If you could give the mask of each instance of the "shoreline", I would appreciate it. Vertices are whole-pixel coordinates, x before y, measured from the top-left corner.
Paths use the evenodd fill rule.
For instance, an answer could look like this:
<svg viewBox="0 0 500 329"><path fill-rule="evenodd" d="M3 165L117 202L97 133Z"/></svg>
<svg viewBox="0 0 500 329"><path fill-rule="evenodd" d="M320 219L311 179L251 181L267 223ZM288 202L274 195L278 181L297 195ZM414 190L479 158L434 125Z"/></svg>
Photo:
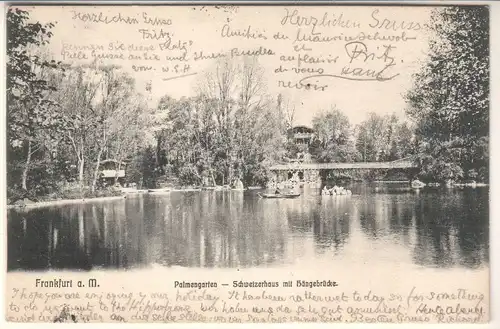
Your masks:
<svg viewBox="0 0 500 329"><path fill-rule="evenodd" d="M90 198L67 199L53 200L44 201L31 203L32 204L26 204L21 206L19 205L7 205L7 209L18 209L35 208L52 206L56 206L69 204L82 203L89 203L94 202L114 200L125 199L127 195L123 195L119 196L109 196Z"/></svg>
<svg viewBox="0 0 500 329"><path fill-rule="evenodd" d="M63 199L51 200L36 202L28 204L20 205L12 205L14 204L7 205L7 209L30 209L71 204L84 203L90 203L95 202L125 199L131 195L144 194L149 193L147 192L125 192L119 196L108 196L89 198L67 199ZM490 184L478 183L474 186L469 186L465 184L453 184L454 187L488 187ZM190 191L199 191L204 190L201 188L199 189L175 189L169 190L165 193L175 192ZM148 192L152 194L161 194L161 193ZM235 189L227 189L230 191ZM247 190L253 190L248 188ZM399 183L401 181L396 181Z"/></svg>

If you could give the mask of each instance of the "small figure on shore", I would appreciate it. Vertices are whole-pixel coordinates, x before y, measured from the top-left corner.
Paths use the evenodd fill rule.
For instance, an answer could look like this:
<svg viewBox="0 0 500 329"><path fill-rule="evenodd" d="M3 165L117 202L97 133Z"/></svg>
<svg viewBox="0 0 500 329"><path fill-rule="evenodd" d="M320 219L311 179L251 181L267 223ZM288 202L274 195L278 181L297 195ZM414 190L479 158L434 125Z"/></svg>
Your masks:
<svg viewBox="0 0 500 329"><path fill-rule="evenodd" d="M234 188L238 190L243 190L244 188L243 181L242 183L241 179L236 179L233 185L234 185Z"/></svg>

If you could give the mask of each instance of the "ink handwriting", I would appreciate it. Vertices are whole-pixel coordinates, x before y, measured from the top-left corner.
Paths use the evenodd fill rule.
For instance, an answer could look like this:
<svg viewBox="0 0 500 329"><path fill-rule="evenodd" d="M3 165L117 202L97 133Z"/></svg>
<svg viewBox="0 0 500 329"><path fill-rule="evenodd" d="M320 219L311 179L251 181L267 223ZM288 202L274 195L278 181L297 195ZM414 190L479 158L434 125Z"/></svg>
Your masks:
<svg viewBox="0 0 500 329"><path fill-rule="evenodd" d="M405 292L388 294L370 290L339 291L335 292L311 289L286 293L282 290L264 289L235 289L227 291L222 291L207 289L173 290L162 292L94 292L67 294L49 294L27 289L13 289L7 308L8 321L23 322L51 322L58 319L64 322L177 322L254 323L275 323L296 321L307 322L373 323L403 323L407 322L430 323L452 323L456 322L477 323L486 321L486 301L481 293L464 289L445 291L423 291L413 287Z"/></svg>

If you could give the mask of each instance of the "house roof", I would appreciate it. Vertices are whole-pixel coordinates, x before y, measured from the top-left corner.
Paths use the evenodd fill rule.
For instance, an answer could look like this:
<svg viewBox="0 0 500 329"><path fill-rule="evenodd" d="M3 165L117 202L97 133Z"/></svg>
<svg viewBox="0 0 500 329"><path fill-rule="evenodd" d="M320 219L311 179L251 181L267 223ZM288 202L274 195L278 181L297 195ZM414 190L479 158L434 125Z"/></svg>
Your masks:
<svg viewBox="0 0 500 329"><path fill-rule="evenodd" d="M100 164L112 163L116 163L127 164L127 162L125 161L120 161L113 159L107 159L100 161Z"/></svg>
<svg viewBox="0 0 500 329"><path fill-rule="evenodd" d="M291 128L292 131L300 130L298 129L303 130L304 130L310 133L313 133L314 131L313 129L307 126L303 125L298 125Z"/></svg>

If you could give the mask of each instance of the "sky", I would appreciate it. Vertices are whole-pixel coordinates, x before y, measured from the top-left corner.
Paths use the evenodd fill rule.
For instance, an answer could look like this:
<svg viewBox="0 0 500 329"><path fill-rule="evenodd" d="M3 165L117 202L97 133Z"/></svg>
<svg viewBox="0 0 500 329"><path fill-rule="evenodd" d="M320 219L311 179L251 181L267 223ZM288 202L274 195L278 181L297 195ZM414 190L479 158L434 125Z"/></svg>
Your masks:
<svg viewBox="0 0 500 329"><path fill-rule="evenodd" d="M368 111L382 115L394 113L403 119L406 106L404 94L412 85L412 74L418 72L428 53L429 34L424 27L429 18L430 7L318 6L300 7L268 6L221 6L217 7L167 6L41 6L24 8L30 10L32 19L42 22L56 22L49 48L55 59L78 64L91 61L95 56L105 56L102 62L118 64L135 77L138 90L146 91L146 85L151 84L149 95L151 104L155 104L164 94L176 98L193 96L206 71L213 69L216 59L205 58L211 54L225 54L235 60L242 60L241 54L252 51L265 72L262 81L273 98L281 93L295 111L294 124L310 125L314 115L334 107L346 114L352 124L357 124L366 118ZM200 60L200 51L206 57ZM175 58L186 58L182 62Z"/></svg>

